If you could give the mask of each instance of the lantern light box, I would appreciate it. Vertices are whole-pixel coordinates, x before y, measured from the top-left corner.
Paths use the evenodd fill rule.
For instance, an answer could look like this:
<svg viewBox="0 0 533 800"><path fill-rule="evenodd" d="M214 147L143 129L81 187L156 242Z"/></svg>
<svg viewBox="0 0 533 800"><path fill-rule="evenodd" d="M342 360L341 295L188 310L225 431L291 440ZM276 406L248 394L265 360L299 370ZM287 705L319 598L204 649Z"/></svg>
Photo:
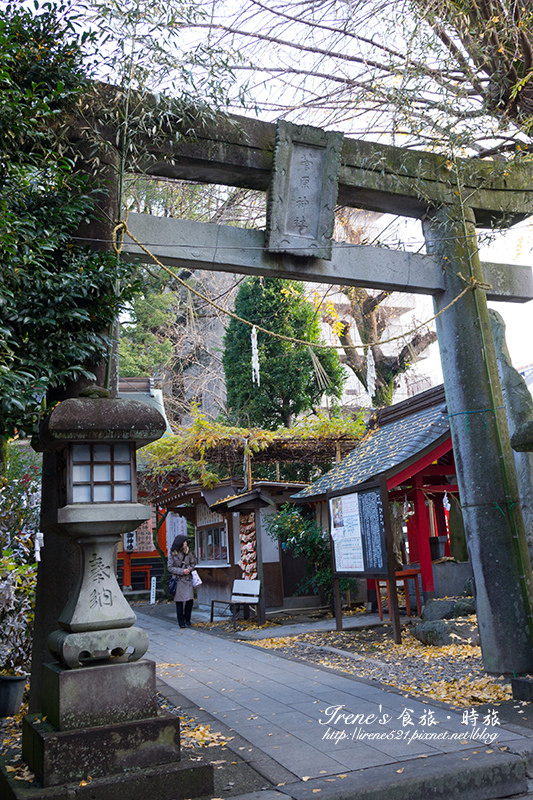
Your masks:
<svg viewBox="0 0 533 800"><path fill-rule="evenodd" d="M121 442L119 443L79 443L71 445L68 462L69 466L67 484L68 502L77 503L136 502L135 471L135 448L133 443Z"/></svg>

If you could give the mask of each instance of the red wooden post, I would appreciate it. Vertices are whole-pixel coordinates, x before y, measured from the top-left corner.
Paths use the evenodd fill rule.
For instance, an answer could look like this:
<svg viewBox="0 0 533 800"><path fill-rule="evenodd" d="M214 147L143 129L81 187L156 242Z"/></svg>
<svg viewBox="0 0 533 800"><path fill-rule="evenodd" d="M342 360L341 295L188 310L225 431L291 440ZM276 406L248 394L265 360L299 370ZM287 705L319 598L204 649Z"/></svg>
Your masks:
<svg viewBox="0 0 533 800"><path fill-rule="evenodd" d="M419 560L418 549L418 527L416 517L411 516L407 520L407 533L409 552L409 562L414 563Z"/></svg>
<svg viewBox="0 0 533 800"><path fill-rule="evenodd" d="M131 589L132 584L131 577L131 554L124 551L123 554L123 579L122 581L123 585L123 589L127 588Z"/></svg>
<svg viewBox="0 0 533 800"><path fill-rule="evenodd" d="M439 536L447 536L448 538L445 547L445 556L450 556L451 554L446 519L445 510L442 503L443 494L434 502L434 510L437 532Z"/></svg>
<svg viewBox="0 0 533 800"><path fill-rule="evenodd" d="M421 475L413 476L413 481L416 489L414 498L415 512L415 519L417 524L418 542L418 559L420 564L422 584L422 589L426 600L430 596L434 596L434 586L432 562L429 539L430 535L430 527L428 509L422 489L423 480Z"/></svg>

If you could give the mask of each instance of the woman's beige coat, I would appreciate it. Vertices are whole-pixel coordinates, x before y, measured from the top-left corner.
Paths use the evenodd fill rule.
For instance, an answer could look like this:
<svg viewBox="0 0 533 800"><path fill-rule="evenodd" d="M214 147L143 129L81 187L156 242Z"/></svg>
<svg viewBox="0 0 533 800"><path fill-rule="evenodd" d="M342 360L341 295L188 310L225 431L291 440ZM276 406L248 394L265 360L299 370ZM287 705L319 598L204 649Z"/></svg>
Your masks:
<svg viewBox="0 0 533 800"><path fill-rule="evenodd" d="M179 602L183 602L193 599L194 595L191 574L185 575L183 570L187 569L192 570L196 565L195 556L189 551L186 555L181 551L177 552L171 551L168 561L168 571L177 577L177 586L174 601Z"/></svg>

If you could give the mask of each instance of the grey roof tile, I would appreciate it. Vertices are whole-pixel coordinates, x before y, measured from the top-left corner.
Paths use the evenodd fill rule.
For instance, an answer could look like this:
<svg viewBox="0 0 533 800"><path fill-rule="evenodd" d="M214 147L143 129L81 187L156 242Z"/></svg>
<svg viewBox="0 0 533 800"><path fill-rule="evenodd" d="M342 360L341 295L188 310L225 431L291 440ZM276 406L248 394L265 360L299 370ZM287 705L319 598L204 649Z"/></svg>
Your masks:
<svg viewBox="0 0 533 800"><path fill-rule="evenodd" d="M311 485L294 495L293 499L312 499L331 491L342 490L359 485L383 474L392 475L400 470L403 464L438 441L442 436L449 432L449 420L443 404L422 410L373 430L369 430L364 438L350 454L331 470Z"/></svg>

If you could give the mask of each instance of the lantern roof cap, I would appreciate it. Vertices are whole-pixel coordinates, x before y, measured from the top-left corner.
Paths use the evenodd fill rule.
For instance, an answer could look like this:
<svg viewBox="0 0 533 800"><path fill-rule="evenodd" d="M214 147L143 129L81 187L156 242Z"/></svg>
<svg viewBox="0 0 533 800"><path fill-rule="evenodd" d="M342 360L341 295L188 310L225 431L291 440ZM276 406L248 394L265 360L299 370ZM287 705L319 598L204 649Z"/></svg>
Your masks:
<svg viewBox="0 0 533 800"><path fill-rule="evenodd" d="M135 442L136 449L160 438L166 430L166 421L156 408L138 400L101 397L76 397L61 401L41 423L38 435L33 438L32 445L38 452L58 450L71 443L80 442L108 441Z"/></svg>

